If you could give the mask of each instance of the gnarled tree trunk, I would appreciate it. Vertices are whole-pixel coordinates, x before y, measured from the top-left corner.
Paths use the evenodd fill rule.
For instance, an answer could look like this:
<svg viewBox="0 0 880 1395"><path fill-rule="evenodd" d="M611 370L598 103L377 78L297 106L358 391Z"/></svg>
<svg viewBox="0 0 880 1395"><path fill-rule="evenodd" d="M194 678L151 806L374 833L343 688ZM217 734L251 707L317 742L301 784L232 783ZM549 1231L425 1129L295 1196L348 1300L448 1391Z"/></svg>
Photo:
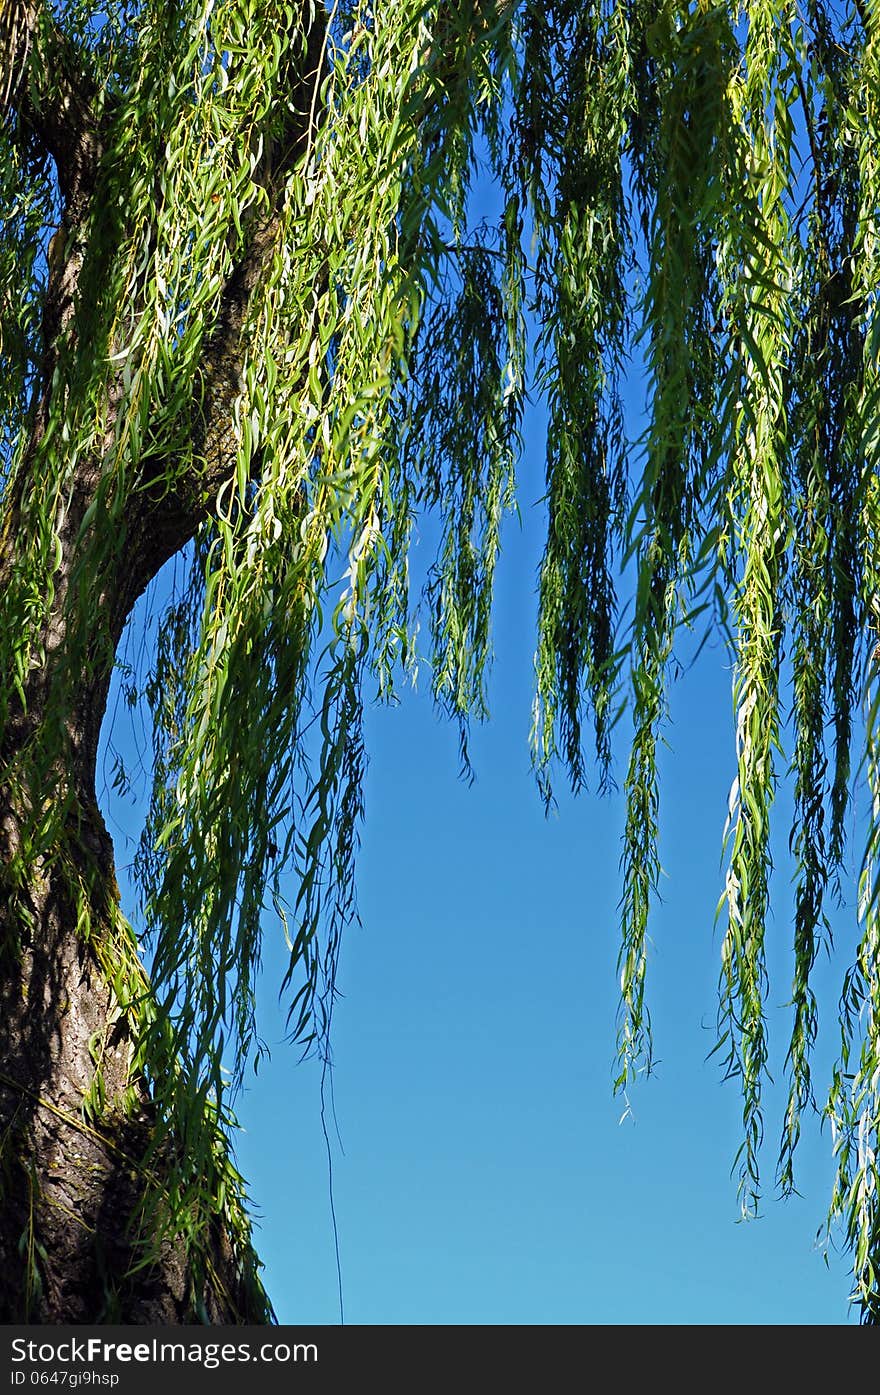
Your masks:
<svg viewBox="0 0 880 1395"><path fill-rule="evenodd" d="M11 787L0 788L0 1011L0 1190L0 1317L3 1321L169 1323L204 1320L223 1323L265 1321L267 1314L251 1252L235 1252L220 1213L206 1218L195 1261L183 1239L170 1235L151 1249L145 1201L161 1207L162 1174L175 1168L174 1146L153 1147L154 1115L147 1087L136 1066L135 1020L109 983L114 962L131 931L119 915L112 845L94 797L96 741L106 698L107 676L77 693L69 718L71 768L47 772L46 787L36 795L66 808L60 842L39 854L23 893L6 874L16 860L22 828L33 825L32 808L21 809ZM26 716L9 725L2 767L15 769L14 741L40 740L39 682L32 684Z"/></svg>

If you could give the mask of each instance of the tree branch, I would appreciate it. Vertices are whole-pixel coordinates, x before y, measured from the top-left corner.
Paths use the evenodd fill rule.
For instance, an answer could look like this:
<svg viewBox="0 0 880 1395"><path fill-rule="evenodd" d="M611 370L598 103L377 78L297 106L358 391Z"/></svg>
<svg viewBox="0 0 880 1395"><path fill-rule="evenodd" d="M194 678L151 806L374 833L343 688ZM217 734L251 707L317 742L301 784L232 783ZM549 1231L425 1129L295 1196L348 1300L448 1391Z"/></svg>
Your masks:
<svg viewBox="0 0 880 1395"><path fill-rule="evenodd" d="M246 347L244 331L249 305L268 268L279 227L278 205L287 176L308 145L316 119L317 94L324 65L327 18L315 10L297 72L292 74L288 98L290 116L275 141L267 141L255 176L269 194L270 216L253 227L249 244L225 285L215 321L202 348L202 399L192 404L193 457L202 467L181 476L178 486L169 488L163 457L132 497L126 518L125 581L118 594L116 626L120 630L135 601L164 563L188 543L209 514L221 484L234 472L236 448L232 420L233 403L240 392ZM311 0L301 0L304 19L313 10Z"/></svg>

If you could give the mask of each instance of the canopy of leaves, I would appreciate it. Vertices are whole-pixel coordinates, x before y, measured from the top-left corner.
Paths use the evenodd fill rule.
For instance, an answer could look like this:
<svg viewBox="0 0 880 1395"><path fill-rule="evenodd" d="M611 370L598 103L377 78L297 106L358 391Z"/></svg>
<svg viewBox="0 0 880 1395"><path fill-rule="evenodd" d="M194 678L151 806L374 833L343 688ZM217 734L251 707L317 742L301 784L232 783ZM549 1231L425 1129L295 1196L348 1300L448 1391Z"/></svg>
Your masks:
<svg viewBox="0 0 880 1395"><path fill-rule="evenodd" d="M83 267L76 306L55 340L48 422L35 443L31 429L43 371L47 236L58 222L58 180L14 106L0 131L0 401L5 512L23 540L0 598L0 723L42 658L37 641L54 598L65 511L82 460L99 462L100 489L78 533L76 570L64 602L73 638L52 699L62 714L75 666L110 662L90 636L93 579L125 545L127 521L141 498L169 497L199 516L188 586L168 605L150 685L155 721L155 786L138 869L155 965L141 1060L168 1115L195 1120L205 1098L221 1103L256 1048L254 983L268 911L288 934L291 1029L305 1043L326 1036L340 932L351 915L364 757L360 721L365 696L391 697L413 662L420 614L436 700L459 725L465 764L468 718L485 715L493 579L503 513L511 506L526 391L547 402L546 545L540 572L532 755L545 797L560 766L576 787L610 779L612 726L624 704L632 715L622 869L620 1088L651 1060L645 992L646 927L659 869L657 752L678 633L695 624L717 628L732 654L737 755L727 836L718 1045L745 1099L740 1185L744 1209L755 1207L762 1131L770 818L778 779L793 781L796 896L788 1105L782 1127L780 1181L791 1189L795 1144L814 1093L809 1065L819 1017L810 975L826 932L825 899L844 867L848 798L857 775L868 779L875 807L861 859L860 940L840 998L841 1054L827 1101L839 1167L831 1208L853 1250L856 1295L867 1318L880 1316L880 985L878 667L880 319L880 5L764 0L709 5L708 0L476 0L309 4L285 0L75 0L47 11L22 61L34 109L51 102L55 70L37 62L40 36L62 33L94 96L103 136L100 193L75 226ZM439 550L423 596L409 595L408 553L414 522L427 510L438 517ZM622 377L635 362L649 384L644 433L628 441L621 404ZM64 722L47 725L15 777L25 785L57 760ZM470 215L476 177L498 189L497 226ZM231 357L222 318L231 286L241 285L241 332ZM782 665L790 665L793 748L783 752ZM632 604L618 605L623 571L635 578Z"/></svg>

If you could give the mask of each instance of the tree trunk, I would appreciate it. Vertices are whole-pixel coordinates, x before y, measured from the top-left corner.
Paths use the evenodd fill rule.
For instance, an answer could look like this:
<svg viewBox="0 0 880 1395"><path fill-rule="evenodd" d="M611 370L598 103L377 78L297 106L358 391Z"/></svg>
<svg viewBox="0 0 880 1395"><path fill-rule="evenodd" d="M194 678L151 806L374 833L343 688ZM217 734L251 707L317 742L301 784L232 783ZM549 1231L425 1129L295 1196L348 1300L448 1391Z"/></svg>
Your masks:
<svg viewBox="0 0 880 1395"><path fill-rule="evenodd" d="M49 604L40 628L28 637L26 673L21 690L0 717L0 1321L87 1323L265 1322L271 1318L240 1202L230 1229L226 1143L206 1113L205 1128L213 1136L218 1175L207 1178L206 1196L216 1182L215 1203L176 1227L161 1199L171 1193L180 1146L166 1120L160 1127L137 1056L149 986L130 927L120 912L112 843L96 803L95 776L98 743L116 649L135 601L168 558L191 538L200 518L183 500L164 498L159 509L146 485L121 519L111 545L89 551L87 517L100 504L101 461L78 461L55 532L56 561L47 577ZM30 446L6 490L4 527L0 539L0 588L11 588L32 563L28 550L35 515L26 498L31 468L50 417L53 372L62 335L69 346L80 263L75 240L61 228L63 253L51 260L44 319L45 354ZM84 601L83 565L90 572Z"/></svg>
<svg viewBox="0 0 880 1395"><path fill-rule="evenodd" d="M176 1231L161 1198L174 1177L178 1144L167 1124L161 1129L136 1057L148 985L130 928L120 912L112 843L96 803L95 774L99 737L116 649L134 602L167 558L191 536L198 520L182 506L160 518L146 489L119 525L119 536L89 569L86 605L81 588L86 518L100 496L101 461L78 462L55 536L56 552L46 616L28 643L27 671L20 693L0 716L0 1142L0 1321L72 1323L262 1322L271 1318L241 1211L232 1239L219 1185L217 1205ZM43 395L36 408L30 447L6 493L7 513L0 541L0 588L11 587L31 563L27 547L34 519L26 500L27 481L50 415L50 385L60 335L68 334L79 267L75 253L51 266L46 302ZM206 1116L206 1128L216 1134L216 1156L226 1158L226 1145Z"/></svg>
<svg viewBox="0 0 880 1395"><path fill-rule="evenodd" d="M190 468L168 471L162 444L145 428L135 478L114 482L106 473L123 386L110 375L97 415L92 457L64 461L61 426L97 351L100 362L114 362L117 346L95 339L89 316L127 232L118 223L104 142L113 116L43 0L11 0L0 14L0 105L18 113L24 131L54 163L62 213L48 248L41 353L27 428L29 445L5 484L0 532L0 595L5 623L24 639L21 685L10 701L0 702L0 1322L265 1322L273 1316L257 1275L240 1185L209 1104L198 1122L207 1157L195 1204L184 1217L171 1200L184 1144L153 1102L139 1061L151 995L130 929L119 911L112 845L94 796L98 741L116 649L135 601L164 563L193 537L234 466L233 402L240 391L246 311L271 255L277 224L276 201L322 110L317 85L324 60L326 12L308 0L301 2L302 43L290 43L289 80L280 84L284 118L262 149L252 177L263 185L268 205L238 228L239 253L205 337L194 400L182 410L193 454ZM177 1067L173 1046L154 1051L147 1069L154 1082ZM113 518L106 508L110 486L119 488ZM44 514L41 490L57 499Z"/></svg>
<svg viewBox="0 0 880 1395"><path fill-rule="evenodd" d="M53 771L43 795L67 806L60 842L40 853L24 889L11 873L27 818L9 787L0 790L0 1085L0 1322L90 1323L262 1322L270 1316L250 1247L233 1244L219 1206L192 1243L170 1235L156 1252L144 1230L144 1201L161 1197L162 1179L175 1168L174 1144L153 1145L154 1121L148 1089L135 1067L135 1021L107 981L121 944L131 950L131 932L119 913L112 845L94 797L95 754L108 675L79 694L69 721L71 769ZM14 737L39 740L41 713L29 706L27 719L9 723L0 769L15 768Z"/></svg>

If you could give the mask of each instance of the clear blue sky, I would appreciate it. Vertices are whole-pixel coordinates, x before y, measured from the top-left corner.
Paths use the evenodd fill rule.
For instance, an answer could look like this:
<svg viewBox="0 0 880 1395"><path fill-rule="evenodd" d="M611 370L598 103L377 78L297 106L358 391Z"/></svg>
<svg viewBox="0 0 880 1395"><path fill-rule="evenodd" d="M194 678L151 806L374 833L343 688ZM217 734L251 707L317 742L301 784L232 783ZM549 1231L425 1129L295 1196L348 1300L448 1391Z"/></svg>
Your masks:
<svg viewBox="0 0 880 1395"><path fill-rule="evenodd" d="M649 988L658 1061L656 1078L640 1084L631 1097L632 1117L619 1123L624 1103L611 1095L615 1026L620 799L560 799L558 815L545 820L527 759L537 533L527 516L524 531L509 527L501 577L492 725L473 743L477 780L469 789L457 777L455 734L436 719L425 697L372 715L360 892L363 929L353 928L344 948L334 1029L336 1113L342 1145L332 1132L334 1194L348 1323L846 1322L848 1268L832 1251L829 1270L814 1245L831 1179L830 1139L811 1130L801 1149L801 1199L774 1201L773 1166L780 1111L768 1110L767 1202L763 1219L741 1225L730 1168L738 1142L739 1099L735 1083L721 1084L713 1046L720 937L712 918L722 883L720 845L733 759L729 674L717 649L676 686L663 787L664 902L654 919ZM282 1046L240 1106L246 1134L238 1151L264 1218L259 1240L280 1319L333 1323L338 1313L317 1069L299 1068ZM770 1026L777 1078L781 1080L791 968L788 869L780 865L770 962L773 973ZM838 995L833 975L826 974L832 1012Z"/></svg>
<svg viewBox="0 0 880 1395"><path fill-rule="evenodd" d="M735 1082L722 1083L713 1047L720 940L713 915L722 885L721 840L734 759L729 671L723 650L709 648L674 687L660 810L664 900L654 917L648 988L655 1035L657 1074L634 1089L629 1118L613 1089L621 799L560 794L558 812L547 820L528 763L536 573L542 542L535 458L523 465L522 523L508 521L499 578L492 721L473 738L474 785L459 780L456 735L432 710L427 680L396 709L373 709L368 720L369 769L359 887L363 927L352 926L343 948L333 1034L335 1122L328 1118L346 1323L844 1323L851 1320L847 1258L830 1250L828 1268L814 1242L824 1219L832 1173L830 1137L808 1124L801 1148L798 1197L779 1203L773 1186L791 975L791 871L786 852L788 799L780 794L774 908L768 952L772 981L768 1017L776 1090L768 1091L765 1207L761 1219L741 1224L731 1166L739 1141L740 1102ZM285 966L282 938L272 929L267 945L262 1027L274 1053L240 1100L239 1163L251 1186L267 1285L282 1323L336 1323L339 1313L327 1152L322 1132L319 1066L285 1045L275 991ZM843 960L855 937L852 906L835 916L840 963L817 966L826 993L817 1082L823 1088L835 1046L836 1006ZM133 827L131 810L109 814L120 863L129 861L122 826Z"/></svg>

